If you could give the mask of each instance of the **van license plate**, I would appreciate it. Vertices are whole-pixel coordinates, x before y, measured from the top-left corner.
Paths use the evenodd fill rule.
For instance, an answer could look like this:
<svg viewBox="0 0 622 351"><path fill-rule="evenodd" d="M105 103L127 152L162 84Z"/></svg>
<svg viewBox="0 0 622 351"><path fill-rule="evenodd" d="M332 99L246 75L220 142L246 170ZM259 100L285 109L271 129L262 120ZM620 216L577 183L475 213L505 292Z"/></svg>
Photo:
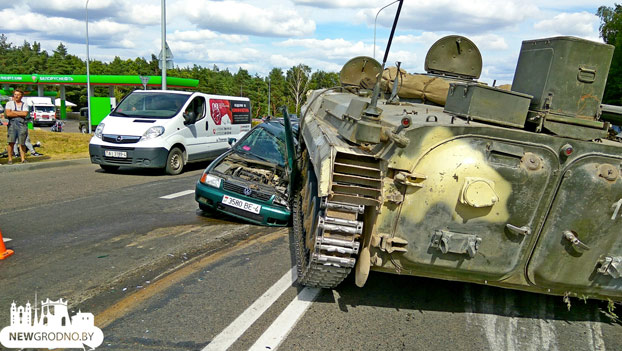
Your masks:
<svg viewBox="0 0 622 351"><path fill-rule="evenodd" d="M105 150L105 155L106 157L123 158L127 158L127 152L123 151L117 151L109 150Z"/></svg>
<svg viewBox="0 0 622 351"><path fill-rule="evenodd" d="M261 205L254 204L246 201L225 195L224 194L222 201L222 203L227 205L247 211L252 213L259 214L259 213L261 209Z"/></svg>

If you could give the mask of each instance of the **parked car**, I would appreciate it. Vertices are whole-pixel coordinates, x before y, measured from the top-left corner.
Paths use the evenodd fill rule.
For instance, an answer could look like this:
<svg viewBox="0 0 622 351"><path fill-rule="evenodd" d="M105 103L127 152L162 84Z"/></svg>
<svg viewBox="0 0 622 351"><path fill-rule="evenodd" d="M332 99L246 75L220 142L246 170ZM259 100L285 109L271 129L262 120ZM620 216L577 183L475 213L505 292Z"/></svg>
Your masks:
<svg viewBox="0 0 622 351"><path fill-rule="evenodd" d="M87 134L89 133L88 124L88 107L84 107L80 109L79 122L79 129L81 133ZM98 125L92 125L91 128L92 133L96 130L97 126Z"/></svg>
<svg viewBox="0 0 622 351"><path fill-rule="evenodd" d="M201 210L206 211L216 210L252 223L270 226L285 226L290 223L290 211L288 194L289 176L286 165L287 155L285 140L284 119L271 119L254 127L245 137L240 140L229 150L216 159L208 166L197 183L195 193L195 198ZM292 120L292 128L296 136L298 132L298 120Z"/></svg>
<svg viewBox="0 0 622 351"><path fill-rule="evenodd" d="M92 163L98 164L106 171L115 171L121 166L165 169L168 174L179 174L187 163L214 159L230 148L228 138L239 139L251 129L251 107L249 98L202 94L198 92L147 90L137 90L125 97L115 109L99 123L89 145L89 151Z"/></svg>
<svg viewBox="0 0 622 351"><path fill-rule="evenodd" d="M30 116L33 122L33 125L46 125L50 126L55 124L57 119L55 114L56 109L50 98L46 97L27 97L23 99L25 99L31 107Z"/></svg>

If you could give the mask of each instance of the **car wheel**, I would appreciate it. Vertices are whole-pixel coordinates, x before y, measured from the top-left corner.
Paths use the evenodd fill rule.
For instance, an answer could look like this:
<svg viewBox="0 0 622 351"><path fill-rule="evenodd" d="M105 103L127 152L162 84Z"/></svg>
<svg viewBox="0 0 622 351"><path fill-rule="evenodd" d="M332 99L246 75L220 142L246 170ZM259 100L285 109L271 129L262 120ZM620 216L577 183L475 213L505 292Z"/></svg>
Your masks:
<svg viewBox="0 0 622 351"><path fill-rule="evenodd" d="M80 131L84 134L88 134L88 128L85 126L81 126L80 129Z"/></svg>
<svg viewBox="0 0 622 351"><path fill-rule="evenodd" d="M200 203L199 204L199 209L204 212L211 212L212 210L212 208L207 205Z"/></svg>
<svg viewBox="0 0 622 351"><path fill-rule="evenodd" d="M165 170L167 174L172 175L176 175L181 173L184 165L183 162L183 152L178 148L176 147L171 149L168 156Z"/></svg>
<svg viewBox="0 0 622 351"><path fill-rule="evenodd" d="M114 172L118 170L120 166L104 165L100 165L101 169L107 172Z"/></svg>

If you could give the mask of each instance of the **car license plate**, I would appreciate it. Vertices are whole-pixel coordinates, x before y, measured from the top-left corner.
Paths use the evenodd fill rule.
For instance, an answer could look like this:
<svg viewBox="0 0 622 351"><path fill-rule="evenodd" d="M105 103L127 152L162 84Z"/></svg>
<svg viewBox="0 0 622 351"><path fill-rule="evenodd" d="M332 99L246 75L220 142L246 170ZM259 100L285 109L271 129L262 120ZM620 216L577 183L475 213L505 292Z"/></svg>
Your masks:
<svg viewBox="0 0 622 351"><path fill-rule="evenodd" d="M127 152L125 151L121 151L105 150L105 155L106 157L123 158L127 158Z"/></svg>
<svg viewBox="0 0 622 351"><path fill-rule="evenodd" d="M259 213L261 209L261 205L254 204L246 201L225 195L224 194L222 201L222 203L227 205L241 209L252 213L259 214Z"/></svg>

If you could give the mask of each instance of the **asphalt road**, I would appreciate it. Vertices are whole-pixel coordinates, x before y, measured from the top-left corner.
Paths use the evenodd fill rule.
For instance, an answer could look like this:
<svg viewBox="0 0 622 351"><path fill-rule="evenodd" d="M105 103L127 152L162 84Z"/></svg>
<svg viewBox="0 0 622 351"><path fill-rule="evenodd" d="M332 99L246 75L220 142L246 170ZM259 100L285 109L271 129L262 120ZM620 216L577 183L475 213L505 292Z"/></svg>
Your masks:
<svg viewBox="0 0 622 351"><path fill-rule="evenodd" d="M293 282L288 230L252 226L228 217L198 211L191 192L205 164L196 166L179 176L172 177L149 171L123 170L117 174L105 173L86 162L76 162L62 167L17 169L0 174L3 185L0 228L17 254L0 263L0 328L9 324L9 305L13 300L21 304L37 299L68 299L72 311L91 311L105 334L101 349L123 350L332 350L622 350L622 324L612 322L600 310L607 308L604 302L571 300L570 312L562 298L507 290L477 285L372 272L365 288L357 288L349 278L335 290L304 289ZM178 194L167 200L161 196Z"/></svg>

